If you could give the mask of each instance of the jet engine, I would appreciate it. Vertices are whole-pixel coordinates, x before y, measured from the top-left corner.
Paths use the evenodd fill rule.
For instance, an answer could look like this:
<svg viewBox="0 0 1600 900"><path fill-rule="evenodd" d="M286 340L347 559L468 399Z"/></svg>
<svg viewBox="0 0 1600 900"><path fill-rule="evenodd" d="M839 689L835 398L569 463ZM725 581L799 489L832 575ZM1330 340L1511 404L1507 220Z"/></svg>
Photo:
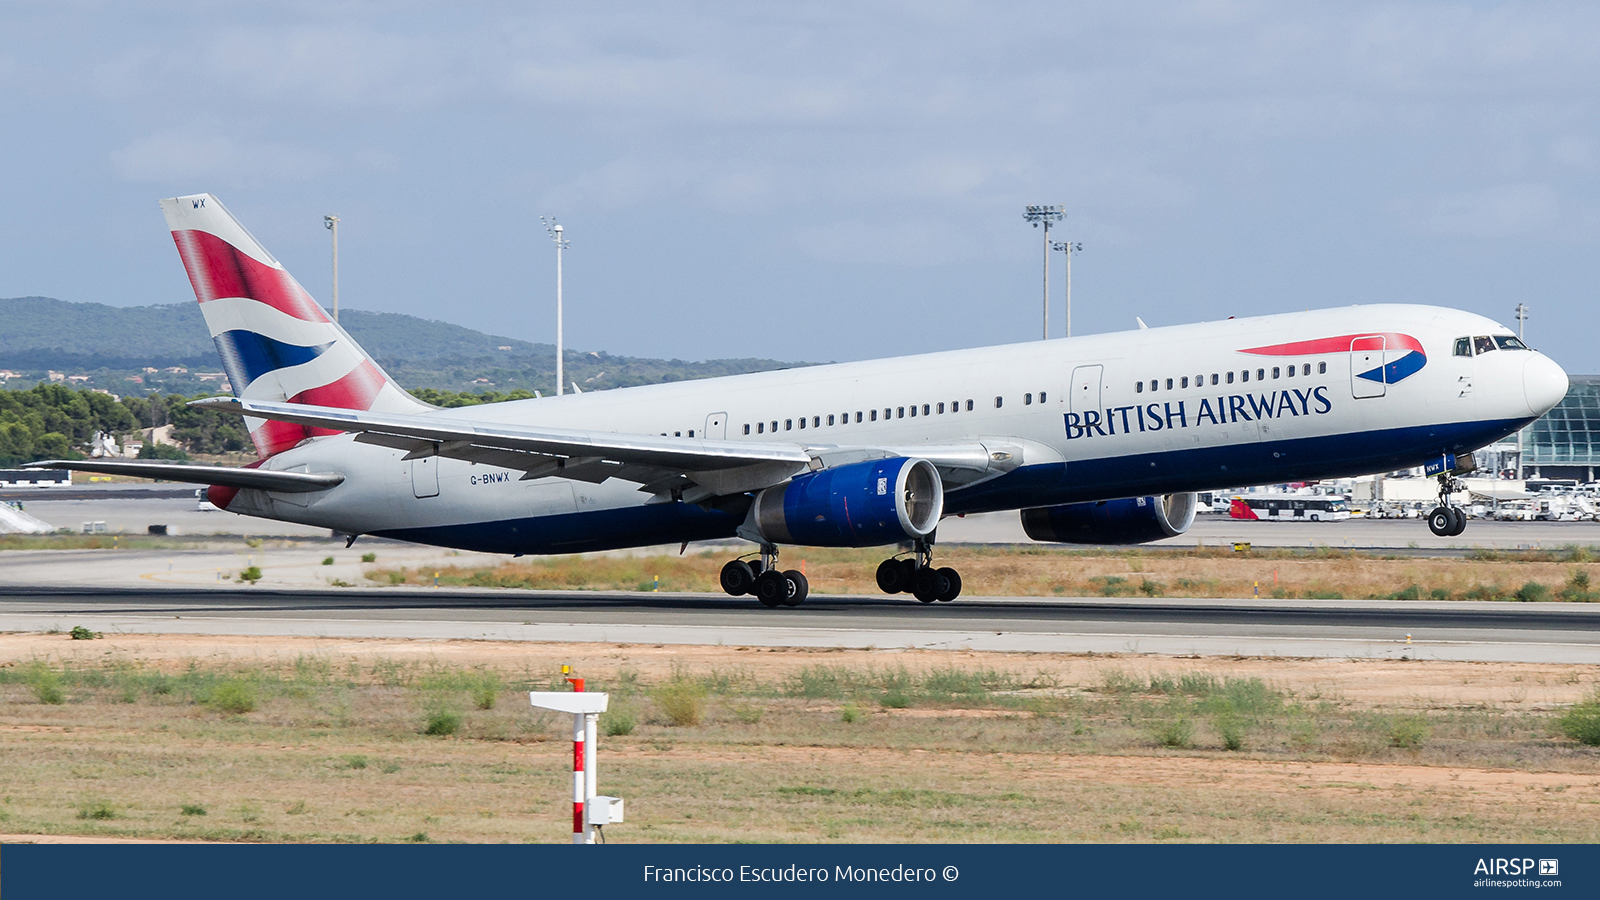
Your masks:
<svg viewBox="0 0 1600 900"><path fill-rule="evenodd" d="M867 547L923 538L933 532L942 518L943 484L935 466L925 459L889 458L844 465L800 476L783 485L763 490L755 498L746 525L770 543L830 547Z"/></svg>
<svg viewBox="0 0 1600 900"><path fill-rule="evenodd" d="M1027 536L1037 541L1082 544L1132 544L1158 540L1183 534L1193 523L1197 508L1197 496L1194 492L1069 504L1021 510L1021 520Z"/></svg>

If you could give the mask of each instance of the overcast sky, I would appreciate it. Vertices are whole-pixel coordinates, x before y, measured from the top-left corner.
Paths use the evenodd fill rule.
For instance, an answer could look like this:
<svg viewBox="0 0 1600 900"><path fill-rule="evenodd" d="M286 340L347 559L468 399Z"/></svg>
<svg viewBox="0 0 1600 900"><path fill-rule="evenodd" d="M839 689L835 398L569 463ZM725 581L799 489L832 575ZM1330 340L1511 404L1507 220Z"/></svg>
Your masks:
<svg viewBox="0 0 1600 900"><path fill-rule="evenodd" d="M1040 235L1020 218L1026 203L1064 203L1070 215L1058 235L1084 243L1072 269L1076 334L1262 313L1382 301L1426 302L1478 311L1510 325L1517 301L1531 306L1528 339L1574 372L1600 372L1596 279L1600 272L1600 7L1584 3L1443 4L1182 2L629 4L167 3L0 2L0 293L131 305L193 300L155 200L204 190L217 194L320 301L329 301L327 211L341 215L341 304L412 314L530 340L554 340L554 252L538 216L558 216L572 242L565 265L568 346L634 355L842 360L1033 339L1040 333ZM1055 254L1053 325L1062 322L1060 254Z"/></svg>

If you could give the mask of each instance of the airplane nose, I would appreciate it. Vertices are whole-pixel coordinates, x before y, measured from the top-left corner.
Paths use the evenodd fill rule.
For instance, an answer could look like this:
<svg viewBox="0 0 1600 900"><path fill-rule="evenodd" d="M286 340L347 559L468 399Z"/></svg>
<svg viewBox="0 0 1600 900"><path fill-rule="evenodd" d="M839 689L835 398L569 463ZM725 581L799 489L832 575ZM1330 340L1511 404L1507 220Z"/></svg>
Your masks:
<svg viewBox="0 0 1600 900"><path fill-rule="evenodd" d="M1535 415L1543 415L1559 403L1566 395L1569 385L1568 376L1560 366L1543 354L1534 352L1524 365L1523 376L1525 395L1530 411Z"/></svg>

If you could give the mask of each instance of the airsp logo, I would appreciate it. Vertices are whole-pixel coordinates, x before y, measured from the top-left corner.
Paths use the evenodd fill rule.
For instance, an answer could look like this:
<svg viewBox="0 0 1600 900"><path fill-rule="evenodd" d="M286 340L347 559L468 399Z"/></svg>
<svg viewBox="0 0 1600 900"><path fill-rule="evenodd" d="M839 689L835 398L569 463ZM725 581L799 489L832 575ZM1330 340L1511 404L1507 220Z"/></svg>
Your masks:
<svg viewBox="0 0 1600 900"><path fill-rule="evenodd" d="M1538 868L1540 876L1554 876L1559 875L1559 861L1556 859L1542 859L1538 861Z"/></svg>
<svg viewBox="0 0 1600 900"><path fill-rule="evenodd" d="M1506 875L1519 876L1532 872L1535 860L1528 858L1479 858L1474 871L1474 875ZM1549 874L1555 874L1558 867L1558 860L1539 860L1540 874L1545 874L1546 863L1550 868Z"/></svg>

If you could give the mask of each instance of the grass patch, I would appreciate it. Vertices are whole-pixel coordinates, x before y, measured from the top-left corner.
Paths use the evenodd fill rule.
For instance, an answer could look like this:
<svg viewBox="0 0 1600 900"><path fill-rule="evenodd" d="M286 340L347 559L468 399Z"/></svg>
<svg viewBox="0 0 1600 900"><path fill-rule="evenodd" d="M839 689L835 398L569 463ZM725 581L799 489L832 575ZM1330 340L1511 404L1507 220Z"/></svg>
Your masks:
<svg viewBox="0 0 1600 900"><path fill-rule="evenodd" d="M707 690L705 686L677 672L670 681L660 687L653 693L652 698L668 723L678 727L698 726L705 714Z"/></svg>
<svg viewBox="0 0 1600 900"><path fill-rule="evenodd" d="M1574 705L1561 714L1557 722L1557 727L1566 736L1588 746L1600 746L1600 692L1589 699Z"/></svg>
<svg viewBox="0 0 1600 900"><path fill-rule="evenodd" d="M187 817L202 817L209 814L205 806L198 804L184 804L180 806L180 815Z"/></svg>
<svg viewBox="0 0 1600 900"><path fill-rule="evenodd" d="M438 710L429 714L423 729L423 734L437 736L448 736L456 734L462 725L462 717L456 712L445 710Z"/></svg>
<svg viewBox="0 0 1600 900"><path fill-rule="evenodd" d="M77 812L77 818L84 820L109 820L119 818L119 810L108 801L98 800L84 803L79 806Z"/></svg>
<svg viewBox="0 0 1600 900"><path fill-rule="evenodd" d="M220 711L237 715L248 713L257 709L258 701L256 689L252 684L241 680L230 679L214 686L207 704Z"/></svg>

